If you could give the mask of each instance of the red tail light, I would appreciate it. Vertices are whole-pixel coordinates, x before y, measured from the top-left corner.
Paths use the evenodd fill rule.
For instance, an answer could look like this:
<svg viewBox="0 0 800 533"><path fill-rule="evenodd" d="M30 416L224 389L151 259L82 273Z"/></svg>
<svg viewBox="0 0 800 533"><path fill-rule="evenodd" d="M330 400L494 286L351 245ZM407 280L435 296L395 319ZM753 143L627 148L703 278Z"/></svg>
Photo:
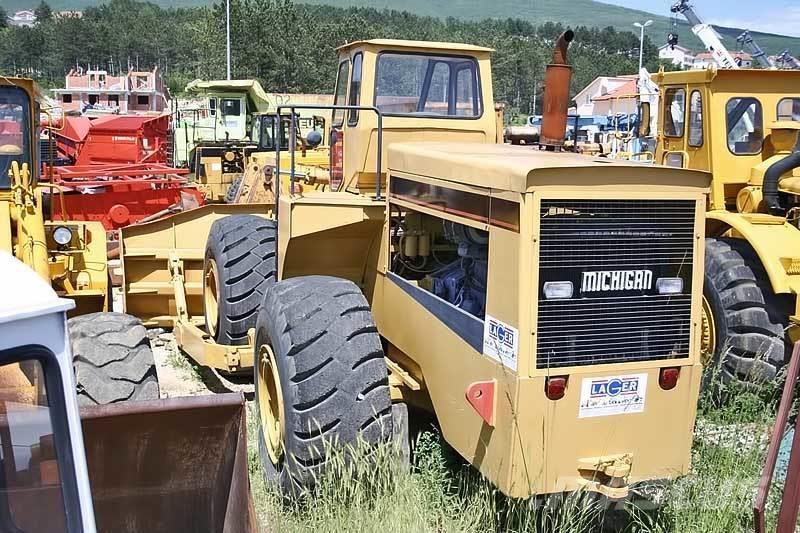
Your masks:
<svg viewBox="0 0 800 533"><path fill-rule="evenodd" d="M548 377L545 383L545 392L548 399L553 400L559 400L564 396L567 385L567 376L559 376L557 377Z"/></svg>
<svg viewBox="0 0 800 533"><path fill-rule="evenodd" d="M662 389L666 390L670 390L674 388L677 384L679 378L680 372L680 367L669 367L667 368L662 368L659 375L659 384Z"/></svg>
<svg viewBox="0 0 800 533"><path fill-rule="evenodd" d="M332 191L338 191L341 186L343 179L343 130L339 129L332 129L330 139L331 139L330 154L330 186Z"/></svg>

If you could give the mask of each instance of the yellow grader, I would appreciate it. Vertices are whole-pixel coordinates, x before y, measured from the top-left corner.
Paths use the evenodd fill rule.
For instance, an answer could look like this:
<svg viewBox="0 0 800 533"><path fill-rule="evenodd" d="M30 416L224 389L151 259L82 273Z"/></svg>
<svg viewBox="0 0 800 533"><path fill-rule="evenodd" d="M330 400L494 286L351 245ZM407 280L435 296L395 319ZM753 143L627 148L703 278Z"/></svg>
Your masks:
<svg viewBox="0 0 800 533"><path fill-rule="evenodd" d="M720 365L723 380L748 382L775 379L788 360L792 345L798 338L800 275L800 233L798 226L800 183L800 91L800 72L775 70L708 70L662 72L654 76L660 95L656 161L670 166L708 171L713 177L707 209L702 339L704 360ZM648 116L641 123L649 124Z"/></svg>
<svg viewBox="0 0 800 533"><path fill-rule="evenodd" d="M339 47L329 167L325 188L312 185L276 158L274 202L260 205L212 205L121 231L125 308L149 324L172 327L182 348L197 362L228 372L254 372L259 422L259 450L267 481L290 495L313 485L331 457L328 444L353 445L360 439L372 444L388 441L410 405L434 413L446 441L505 494L516 497L585 489L620 498L637 482L680 476L689 469L692 432L703 368L699 355L707 173L683 169L652 167L503 145L493 107L490 49L463 44L371 39Z"/></svg>

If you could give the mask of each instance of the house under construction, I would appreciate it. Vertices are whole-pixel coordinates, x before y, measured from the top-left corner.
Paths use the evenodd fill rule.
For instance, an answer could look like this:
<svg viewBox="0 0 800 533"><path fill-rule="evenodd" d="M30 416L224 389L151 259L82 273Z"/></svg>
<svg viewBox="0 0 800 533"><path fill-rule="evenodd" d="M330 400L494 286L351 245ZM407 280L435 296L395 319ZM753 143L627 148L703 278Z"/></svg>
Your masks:
<svg viewBox="0 0 800 533"><path fill-rule="evenodd" d="M161 112L167 108L167 92L161 71L156 67L151 71L138 71L132 70L118 76L110 75L106 70L87 70L79 67L72 70L67 74L65 88L53 90L55 97L66 113L84 112L88 109L121 114L132 113Z"/></svg>

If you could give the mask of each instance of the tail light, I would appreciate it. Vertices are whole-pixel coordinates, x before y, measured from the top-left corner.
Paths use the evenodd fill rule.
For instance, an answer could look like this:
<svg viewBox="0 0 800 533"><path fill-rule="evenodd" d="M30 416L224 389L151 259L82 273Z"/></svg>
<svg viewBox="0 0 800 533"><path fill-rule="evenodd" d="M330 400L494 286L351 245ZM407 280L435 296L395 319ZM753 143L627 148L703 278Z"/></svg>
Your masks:
<svg viewBox="0 0 800 533"><path fill-rule="evenodd" d="M339 129L332 129L330 137L331 141L330 152L330 186L332 191L338 191L342 184L343 178L343 130Z"/></svg>
<svg viewBox="0 0 800 533"><path fill-rule="evenodd" d="M659 380L659 384L662 389L666 390L670 390L674 388L677 384L679 378L680 372L680 367L668 367L660 369Z"/></svg>
<svg viewBox="0 0 800 533"><path fill-rule="evenodd" d="M558 376L556 377L550 377L546 379L545 386L545 392L548 399L553 400L558 400L564 397L567 384L567 376Z"/></svg>

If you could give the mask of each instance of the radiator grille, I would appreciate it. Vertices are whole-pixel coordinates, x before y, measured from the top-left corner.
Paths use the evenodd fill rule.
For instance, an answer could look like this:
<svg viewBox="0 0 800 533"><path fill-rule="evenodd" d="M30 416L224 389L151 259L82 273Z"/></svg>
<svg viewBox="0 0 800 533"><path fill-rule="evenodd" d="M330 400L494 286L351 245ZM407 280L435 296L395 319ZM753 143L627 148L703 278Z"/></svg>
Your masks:
<svg viewBox="0 0 800 533"><path fill-rule="evenodd" d="M537 330L537 368L545 368L687 357L689 352L695 201L620 200L606 201L580 200L543 200L541 208L539 264L540 272L539 312ZM581 282L585 272L650 270L653 278L652 286L628 290L624 289L582 293ZM573 281L573 298L558 300L545 299L542 288L546 281ZM656 280L663 277L683 279L683 290L680 294L658 295Z"/></svg>

